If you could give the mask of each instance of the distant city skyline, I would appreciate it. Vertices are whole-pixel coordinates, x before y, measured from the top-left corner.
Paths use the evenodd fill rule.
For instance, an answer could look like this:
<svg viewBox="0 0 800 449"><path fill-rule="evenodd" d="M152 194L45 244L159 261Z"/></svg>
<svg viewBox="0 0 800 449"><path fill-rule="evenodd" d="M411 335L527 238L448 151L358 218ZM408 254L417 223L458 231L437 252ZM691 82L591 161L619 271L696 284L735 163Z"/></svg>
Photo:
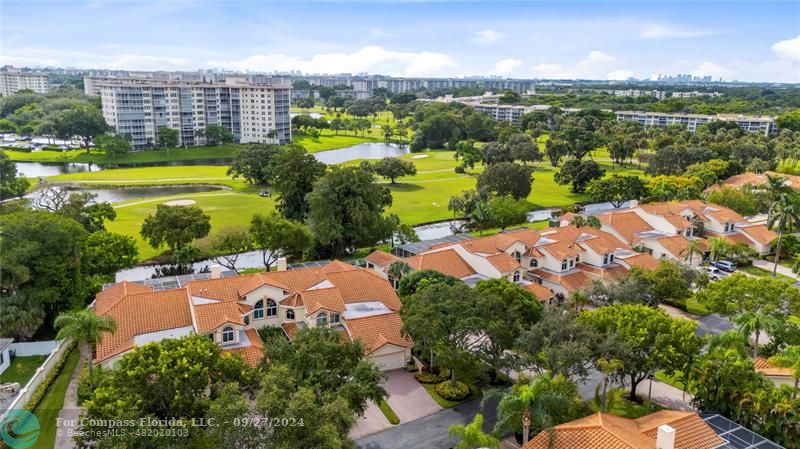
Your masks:
<svg viewBox="0 0 800 449"><path fill-rule="evenodd" d="M731 81L800 82L800 2L681 2L661 3L541 2L379 1L276 2L192 0L117 2L106 1L66 2L3 0L0 12L0 65L39 67L47 66L131 70L176 70L217 69L264 72L297 70L306 73L366 73L399 76L496 76L523 78L601 79L656 78L659 74L704 76Z"/></svg>

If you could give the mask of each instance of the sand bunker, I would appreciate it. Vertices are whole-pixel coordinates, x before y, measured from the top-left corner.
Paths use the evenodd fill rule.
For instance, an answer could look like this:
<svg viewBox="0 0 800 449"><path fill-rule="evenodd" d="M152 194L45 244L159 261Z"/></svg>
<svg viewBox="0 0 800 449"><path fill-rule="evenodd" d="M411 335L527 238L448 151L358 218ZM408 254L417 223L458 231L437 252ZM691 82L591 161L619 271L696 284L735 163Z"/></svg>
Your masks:
<svg viewBox="0 0 800 449"><path fill-rule="evenodd" d="M196 204L196 200L172 200L174 201L170 201L163 203L163 204L167 206L187 206Z"/></svg>

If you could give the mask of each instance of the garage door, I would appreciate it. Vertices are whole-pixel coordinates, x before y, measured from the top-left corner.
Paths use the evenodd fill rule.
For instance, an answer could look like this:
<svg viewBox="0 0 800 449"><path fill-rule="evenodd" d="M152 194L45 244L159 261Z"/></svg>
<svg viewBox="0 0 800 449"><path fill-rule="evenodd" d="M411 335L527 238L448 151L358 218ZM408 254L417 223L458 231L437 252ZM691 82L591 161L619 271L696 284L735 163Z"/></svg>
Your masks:
<svg viewBox="0 0 800 449"><path fill-rule="evenodd" d="M404 351L380 355L374 355L369 357L370 361L380 367L380 369L384 371L403 368L405 365Z"/></svg>

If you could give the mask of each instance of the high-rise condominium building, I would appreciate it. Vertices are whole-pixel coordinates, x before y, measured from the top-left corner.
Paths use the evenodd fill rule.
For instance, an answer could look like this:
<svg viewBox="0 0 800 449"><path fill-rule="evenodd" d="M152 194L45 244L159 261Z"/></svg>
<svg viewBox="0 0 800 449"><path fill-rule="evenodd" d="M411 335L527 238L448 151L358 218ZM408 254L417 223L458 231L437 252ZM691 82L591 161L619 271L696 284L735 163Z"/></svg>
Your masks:
<svg viewBox="0 0 800 449"><path fill-rule="evenodd" d="M95 85L100 93L103 114L107 122L121 135L129 138L134 149L148 148L157 144L159 127L169 127L179 131L179 146L206 145L204 131L208 125L220 125L232 133L237 143L287 143L291 141L291 119L290 114L291 84L287 79L260 77L251 79L228 77L223 81L208 82L185 80L131 79L96 80Z"/></svg>
<svg viewBox="0 0 800 449"><path fill-rule="evenodd" d="M0 95L4 97L15 94L18 91L27 89L39 93L45 93L48 89L48 76L43 73L34 73L12 72L5 71L0 73Z"/></svg>

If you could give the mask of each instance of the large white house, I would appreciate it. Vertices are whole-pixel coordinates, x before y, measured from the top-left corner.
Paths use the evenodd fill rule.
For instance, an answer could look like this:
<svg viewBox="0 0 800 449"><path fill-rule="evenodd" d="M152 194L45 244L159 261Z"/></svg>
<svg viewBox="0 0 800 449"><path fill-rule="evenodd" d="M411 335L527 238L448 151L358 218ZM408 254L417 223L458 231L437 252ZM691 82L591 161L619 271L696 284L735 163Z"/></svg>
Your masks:
<svg viewBox="0 0 800 449"><path fill-rule="evenodd" d="M402 323L398 312L402 303L391 285L372 270L360 268L338 261L334 261L320 268L309 268L226 277L213 273L211 279L190 281L180 288L156 290L148 286L127 282L115 284L97 294L94 309L96 314L113 318L116 323L116 333L105 334L98 345L94 363L112 367L127 351L150 342L196 334L204 335L221 345L223 351L237 353L252 366L261 361L263 344L256 330L266 326L281 328L289 339L293 339L300 329L321 326L337 329L349 338L363 343L366 357L385 370L401 368L409 361L412 342L401 334Z"/></svg>

